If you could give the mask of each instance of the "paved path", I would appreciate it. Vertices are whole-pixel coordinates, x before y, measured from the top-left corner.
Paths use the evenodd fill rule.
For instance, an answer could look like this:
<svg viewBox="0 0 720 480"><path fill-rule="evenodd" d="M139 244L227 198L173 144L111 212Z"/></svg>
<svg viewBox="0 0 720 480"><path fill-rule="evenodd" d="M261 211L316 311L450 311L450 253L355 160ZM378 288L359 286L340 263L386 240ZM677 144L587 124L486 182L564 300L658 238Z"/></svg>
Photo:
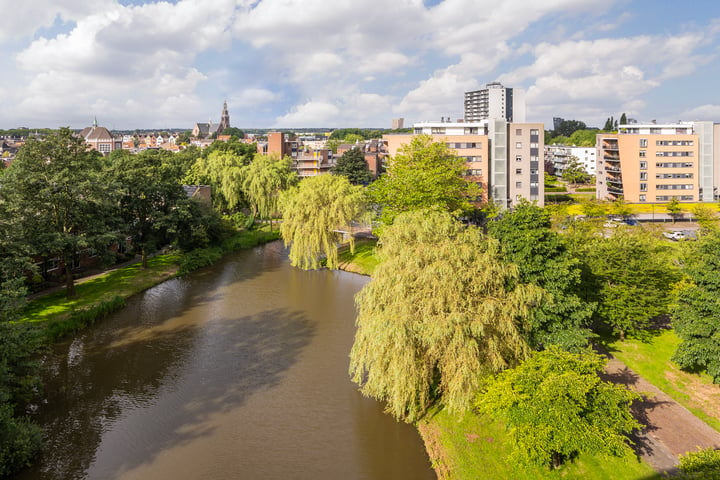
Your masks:
<svg viewBox="0 0 720 480"><path fill-rule="evenodd" d="M628 368L624 363L610 355L603 377L615 383L623 384L638 392L646 394L646 399L633 405L633 413L646 428L635 436L636 449L657 472L677 473L678 456L702 448L720 448L720 433L709 426L663 392Z"/></svg>

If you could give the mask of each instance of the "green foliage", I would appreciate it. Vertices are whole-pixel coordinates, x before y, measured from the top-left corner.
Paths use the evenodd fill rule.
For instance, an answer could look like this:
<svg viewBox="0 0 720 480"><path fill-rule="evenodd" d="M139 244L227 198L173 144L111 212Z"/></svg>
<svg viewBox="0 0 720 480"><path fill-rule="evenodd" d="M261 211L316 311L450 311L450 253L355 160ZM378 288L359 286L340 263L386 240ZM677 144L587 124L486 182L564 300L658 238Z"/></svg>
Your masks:
<svg viewBox="0 0 720 480"><path fill-rule="evenodd" d="M586 171L584 167L577 157L573 156L570 156L567 163L562 172L562 178L572 184L580 184L589 183L591 176Z"/></svg>
<svg viewBox="0 0 720 480"><path fill-rule="evenodd" d="M42 343L39 331L33 326L0 322L0 478L8 475L28 465L41 446L42 436L41 429L26 418L26 409L40 387L39 369L40 365L38 359Z"/></svg>
<svg viewBox="0 0 720 480"><path fill-rule="evenodd" d="M368 165L361 150L356 148L352 148L344 153L337 161L335 166L331 170L333 174L347 177L352 185L366 185L372 182L372 174L369 169Z"/></svg>
<svg viewBox="0 0 720 480"><path fill-rule="evenodd" d="M337 250L337 243L340 238L339 231L348 231L351 222L359 219L365 215L366 203L363 187L351 185L346 177L331 175L321 175L304 179L298 186L280 193L279 205L283 218L281 233L286 246L291 245L289 257L293 265L303 269L316 269L320 267L321 256L325 256L327 267L331 269L337 268L338 261ZM350 235L351 249L354 241Z"/></svg>
<svg viewBox="0 0 720 480"><path fill-rule="evenodd" d="M631 206L626 203L623 197L619 197L610 204L610 213L614 215L621 216L624 218L630 217L633 213Z"/></svg>
<svg viewBox="0 0 720 480"><path fill-rule="evenodd" d="M177 220L169 234L175 239L175 244L182 250L187 252L199 248L204 248L222 241L230 235L232 231L230 225L223 221L222 217L208 205L191 199L186 199L178 203L175 213Z"/></svg>
<svg viewBox="0 0 720 480"><path fill-rule="evenodd" d="M340 140L346 143L354 143L356 139L361 141L376 138L382 138L383 132L380 130L376 130L353 128L345 128L341 129L337 129L332 132L328 139L331 140Z"/></svg>
<svg viewBox="0 0 720 480"><path fill-rule="evenodd" d="M243 131L243 130L240 129L235 127L228 127L223 130L222 135L229 135L238 139L243 139L245 135Z"/></svg>
<svg viewBox="0 0 720 480"><path fill-rule="evenodd" d="M715 230L707 230L701 233L700 237L687 256L684 270L690 280L681 283L677 291L677 300L672 312L674 329L682 341L672 359L681 367L687 369L705 369L716 383L720 383L720 325L717 321L720 317L720 234Z"/></svg>
<svg viewBox="0 0 720 480"><path fill-rule="evenodd" d="M193 250L183 255L178 272L178 275L183 275L203 267L212 265L222 257L223 252L220 247L211 247L207 248L202 248Z"/></svg>
<svg viewBox="0 0 720 480"><path fill-rule="evenodd" d="M103 161L99 153L89 150L83 139L77 136L68 128L63 128L41 140L30 139L19 151L15 160L0 179L0 192L8 213L19 219L19 227L32 248L34 254L53 256L60 254L66 265L71 265L73 256L85 248L102 248L111 229L110 201L112 197L106 182L102 181ZM71 297L76 294L71 268L65 268L67 296Z"/></svg>
<svg viewBox="0 0 720 480"><path fill-rule="evenodd" d="M666 206L666 210L671 217L674 223L679 218L682 216L682 207L677 197L673 196L670 202Z"/></svg>
<svg viewBox="0 0 720 480"><path fill-rule="evenodd" d="M622 456L629 454L627 434L641 427L630 412L630 404L640 396L625 387L601 380L597 373L602 371L606 360L591 350L580 353L569 353L554 346L544 351L535 353L518 367L504 371L488 381L483 392L478 396L477 405L480 411L506 420L514 445L510 459L523 463L557 467L565 461L582 454L604 454Z"/></svg>
<svg viewBox="0 0 720 480"><path fill-rule="evenodd" d="M544 191L554 193L559 192L567 192L567 188L563 185L558 185L556 186L545 186Z"/></svg>
<svg viewBox="0 0 720 480"><path fill-rule="evenodd" d="M576 192L596 192L596 187L580 187L575 189Z"/></svg>
<svg viewBox="0 0 720 480"><path fill-rule="evenodd" d="M603 216L608 212L608 207L606 203L602 201L598 200L594 198L587 198L580 201L581 209L584 216L591 217L598 217Z"/></svg>
<svg viewBox="0 0 720 480"><path fill-rule="evenodd" d="M430 208L448 212L458 216L472 209L471 201L475 201L480 194L479 188L476 184L465 179L464 174L466 170L465 161L457 156L444 142L434 142L430 135L419 135L413 137L410 143L402 146L395 157L391 159L387 172L369 187L369 192L373 201L382 207L381 220L387 224L391 224L395 216L403 212Z"/></svg>
<svg viewBox="0 0 720 480"><path fill-rule="evenodd" d="M719 218L718 217L718 212L714 209L703 204L697 204L692 210L693 215L702 228L708 229L717 227Z"/></svg>
<svg viewBox="0 0 720 480"><path fill-rule="evenodd" d="M578 130L582 130L586 129L586 125L584 122L575 120L563 120L558 127L553 133L557 136L563 136L568 137Z"/></svg>
<svg viewBox="0 0 720 480"><path fill-rule="evenodd" d="M709 448L699 450L695 452L689 452L684 455L679 455L679 467L682 474L680 478L684 480L696 479L699 480L720 480L720 450Z"/></svg>
<svg viewBox="0 0 720 480"><path fill-rule="evenodd" d="M81 330L112 313L119 310L125 306L125 299L120 296L115 296L108 300L104 300L94 303L87 308L82 308L72 311L69 316L61 321L52 322L47 326L46 334L51 340L56 340L74 332Z"/></svg>
<svg viewBox="0 0 720 480"><path fill-rule="evenodd" d="M359 310L355 339L350 356L350 374L363 393L385 403L387 411L397 418L406 421L418 420L436 400L454 412L468 409L483 376L515 364L525 356L528 349L520 331L529 319L530 310L540 299L539 288L519 284L517 268L502 261L497 240L485 238L479 229L461 225L445 212L424 210L401 214L381 234L380 262L371 280L356 297Z"/></svg>
<svg viewBox="0 0 720 480"><path fill-rule="evenodd" d="M671 286L680 279L677 265L675 265L665 242L643 229L626 228L620 227L609 238L601 235L591 227L583 232L577 228L569 232L572 236L573 254L587 264L590 274L586 279L585 290L589 298L597 302L599 317L623 338L625 334L642 334L651 324L652 318L669 312Z"/></svg>
<svg viewBox="0 0 720 480"><path fill-rule="evenodd" d="M587 327L595 306L586 302L578 295L581 289L581 268L579 260L572 258L562 238L551 229L551 220L549 212L524 200L511 211L507 212L499 219L488 224L488 233L499 241L505 259L518 266L520 282L534 284L544 289L543 302L533 310L527 335L528 341L534 348L542 348L553 343L565 349L577 349L586 346L591 334Z"/></svg>
<svg viewBox="0 0 720 480"><path fill-rule="evenodd" d="M298 177L296 172L292 170L292 161L289 157L281 158L276 155L268 155L256 154L253 162L241 168L237 177L240 186L252 208L253 215L272 219L278 211L278 200L280 192L288 189L298 183Z"/></svg>

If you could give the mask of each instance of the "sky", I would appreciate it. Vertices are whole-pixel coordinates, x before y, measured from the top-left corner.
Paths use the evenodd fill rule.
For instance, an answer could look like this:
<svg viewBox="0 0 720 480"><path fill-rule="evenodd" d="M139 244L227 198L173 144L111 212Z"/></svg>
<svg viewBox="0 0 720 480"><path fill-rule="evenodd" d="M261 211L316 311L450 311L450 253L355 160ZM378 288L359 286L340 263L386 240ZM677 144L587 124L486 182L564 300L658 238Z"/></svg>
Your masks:
<svg viewBox="0 0 720 480"><path fill-rule="evenodd" d="M243 128L390 127L392 118L404 117L406 123L462 118L464 93L494 81L526 90L527 122L542 122L551 129L553 117L580 120L591 126L602 127L608 117L624 114L641 122L720 121L720 1L698 0L689 3L665 0L273 0L182 0L158 2L138 0L0 0L4 22L0 34L0 128L84 128L96 120L108 129L191 129L196 122L219 122L223 101L227 101L232 126Z"/></svg>

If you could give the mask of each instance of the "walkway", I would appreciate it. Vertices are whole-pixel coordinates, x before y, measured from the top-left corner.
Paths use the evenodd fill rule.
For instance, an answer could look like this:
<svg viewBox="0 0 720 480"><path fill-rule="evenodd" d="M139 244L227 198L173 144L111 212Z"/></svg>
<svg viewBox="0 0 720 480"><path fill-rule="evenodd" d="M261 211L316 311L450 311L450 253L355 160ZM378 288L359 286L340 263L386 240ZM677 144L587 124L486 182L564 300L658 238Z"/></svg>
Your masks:
<svg viewBox="0 0 720 480"><path fill-rule="evenodd" d="M609 355L609 360L605 369L606 373L603 377L615 383L623 384L640 393L644 393L647 398L633 405L633 413L646 428L635 436L636 450L658 472L677 473L678 456L702 448L720 448L720 433L706 424L663 392L628 368L623 362Z"/></svg>

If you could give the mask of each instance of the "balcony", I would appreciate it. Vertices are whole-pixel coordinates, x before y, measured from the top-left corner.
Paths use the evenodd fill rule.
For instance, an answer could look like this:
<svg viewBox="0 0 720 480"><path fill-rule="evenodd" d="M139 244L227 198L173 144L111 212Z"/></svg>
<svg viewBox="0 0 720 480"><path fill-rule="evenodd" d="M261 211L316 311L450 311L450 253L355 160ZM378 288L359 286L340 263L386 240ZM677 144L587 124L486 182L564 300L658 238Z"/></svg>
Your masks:
<svg viewBox="0 0 720 480"><path fill-rule="evenodd" d="M603 159L610 162L619 162L620 158L619 154L609 153L610 152L605 152L603 156Z"/></svg>
<svg viewBox="0 0 720 480"><path fill-rule="evenodd" d="M617 173L621 173L621 169L617 167L613 167L605 165L605 171L608 172Z"/></svg>
<svg viewBox="0 0 720 480"><path fill-rule="evenodd" d="M607 192L616 195L623 195L624 193L623 189L621 188L615 187L608 185Z"/></svg>

